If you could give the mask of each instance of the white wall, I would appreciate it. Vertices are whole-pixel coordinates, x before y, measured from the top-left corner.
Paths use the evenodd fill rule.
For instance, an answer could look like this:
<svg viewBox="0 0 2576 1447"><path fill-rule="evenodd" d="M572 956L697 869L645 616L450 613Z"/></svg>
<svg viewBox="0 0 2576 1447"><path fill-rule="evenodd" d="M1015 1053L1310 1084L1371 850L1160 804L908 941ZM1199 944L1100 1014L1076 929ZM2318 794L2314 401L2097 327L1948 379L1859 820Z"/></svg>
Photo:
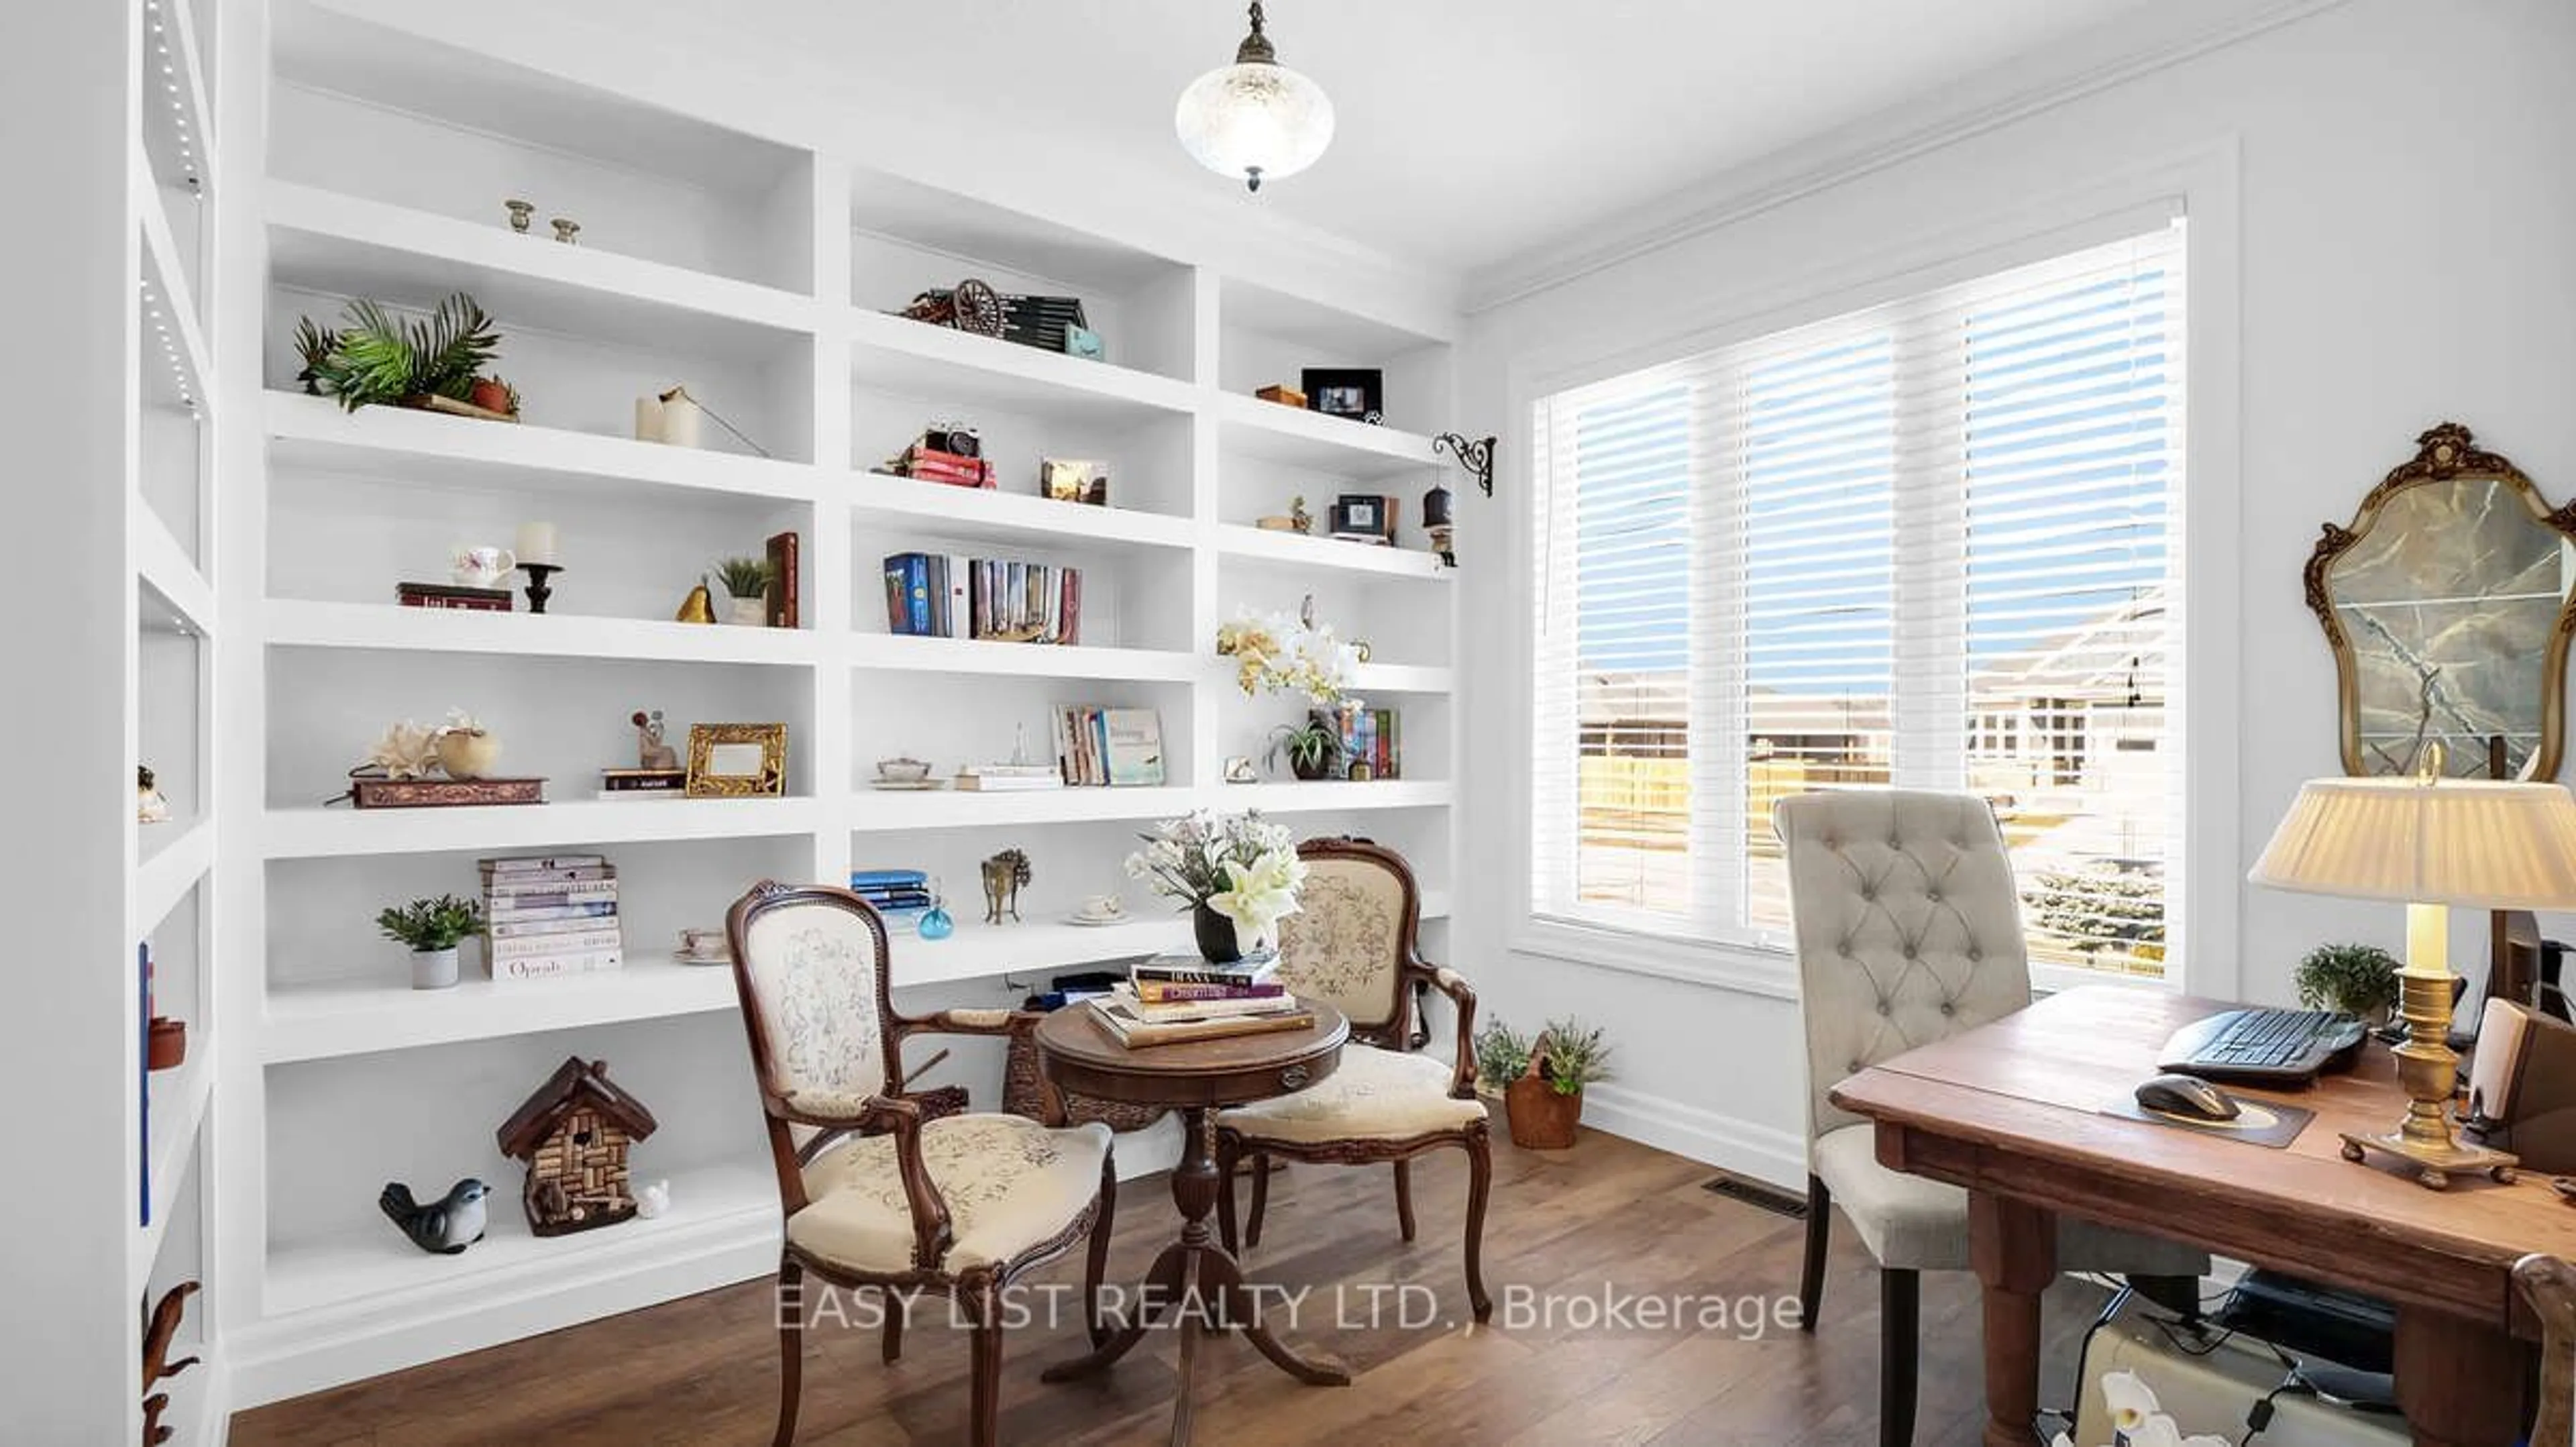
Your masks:
<svg viewBox="0 0 2576 1447"><path fill-rule="evenodd" d="M1527 605L1496 531L1522 525L1528 493L1526 419L1510 414L1509 377L1537 357L1621 353L1684 329L1664 318L1746 316L1851 285L1854 267L1917 239L1977 230L2040 199L2182 156L2236 150L2240 323L2238 496L2193 493L2190 506L2233 515L2239 552L2238 777L2195 780L2194 795L2231 815L2240 861L2250 865L2303 777L2337 772L2333 664L2301 595L2300 572L2322 521L2342 519L2431 422L2454 418L2521 464L2554 502L2576 496L2576 172L2568 164L2576 101L2563 79L2576 54L2576 9L2558 0L2492 0L2434 6L2407 0L2352 0L2231 46L2151 71L1512 302L1474 317L1460 360L1461 418L1505 438L1498 499L1468 512L1466 617L1499 623ZM1802 1176L1799 1025L1793 1000L1509 952L1504 923L1526 875L1510 844L1514 793L1475 790L1463 802L1458 958L1492 1006L1523 1022L1570 1009L1607 1025L1619 1049L1620 1081L1592 1096L1592 1123L1783 1182ZM2400 912L2237 887L2236 959L2209 963L2253 1000L2288 1002L2296 957L2327 938L2402 943ZM1503 720L1525 706L1507 632L1498 626L1466 629L1466 718ZM1474 730L1463 776L1503 781L1526 773L1501 726ZM2483 960L2479 920L2460 920L2454 958ZM2195 372L2194 416L2217 417L2230 399L2200 394L2217 370Z"/></svg>

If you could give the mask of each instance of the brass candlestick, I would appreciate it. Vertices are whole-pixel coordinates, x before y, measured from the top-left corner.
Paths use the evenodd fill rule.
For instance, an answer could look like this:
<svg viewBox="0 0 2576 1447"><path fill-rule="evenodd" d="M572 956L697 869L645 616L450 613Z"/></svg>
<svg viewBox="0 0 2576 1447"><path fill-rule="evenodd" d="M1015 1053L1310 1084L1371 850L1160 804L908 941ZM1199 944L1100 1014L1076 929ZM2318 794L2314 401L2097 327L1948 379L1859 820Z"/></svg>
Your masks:
<svg viewBox="0 0 2576 1447"><path fill-rule="evenodd" d="M2428 930L2447 930L2448 908L2437 905L2409 905L2409 965L2401 974L2401 1017L2408 1028L2408 1039L2394 1049L2399 1079L2410 1099L2406 1115L2394 1131L2362 1135L2343 1133L2342 1155L2358 1163L2374 1151L2398 1159L2428 1189L2445 1189L2453 1173L2484 1173L2500 1183L2512 1183L2518 1158L2511 1153L2463 1143L2454 1136L2449 1110L2456 1091L2457 1054L2446 1042L2452 1018L2452 983L2445 959L2439 971L2420 969L2413 943Z"/></svg>

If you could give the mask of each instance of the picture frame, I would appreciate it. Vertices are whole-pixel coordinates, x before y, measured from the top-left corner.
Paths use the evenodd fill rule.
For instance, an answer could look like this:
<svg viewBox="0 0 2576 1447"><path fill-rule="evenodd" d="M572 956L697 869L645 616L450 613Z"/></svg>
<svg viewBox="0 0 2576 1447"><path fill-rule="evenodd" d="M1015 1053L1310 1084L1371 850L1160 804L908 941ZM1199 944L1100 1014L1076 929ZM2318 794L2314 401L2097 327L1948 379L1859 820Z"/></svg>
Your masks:
<svg viewBox="0 0 2576 1447"><path fill-rule="evenodd" d="M1384 424L1384 392L1382 368L1306 368L1301 373L1301 388L1309 410L1373 425Z"/></svg>
<svg viewBox="0 0 2576 1447"><path fill-rule="evenodd" d="M784 797L787 727L785 723L719 723L693 725L690 730L684 793L689 798Z"/></svg>
<svg viewBox="0 0 2576 1447"><path fill-rule="evenodd" d="M1050 499L1106 507L1109 502L1109 464L1090 460L1046 458L1040 461L1040 493Z"/></svg>
<svg viewBox="0 0 2576 1447"><path fill-rule="evenodd" d="M1392 545L1397 535L1400 500L1390 495L1342 494L1329 506L1328 517L1330 534L1336 538L1357 539Z"/></svg>

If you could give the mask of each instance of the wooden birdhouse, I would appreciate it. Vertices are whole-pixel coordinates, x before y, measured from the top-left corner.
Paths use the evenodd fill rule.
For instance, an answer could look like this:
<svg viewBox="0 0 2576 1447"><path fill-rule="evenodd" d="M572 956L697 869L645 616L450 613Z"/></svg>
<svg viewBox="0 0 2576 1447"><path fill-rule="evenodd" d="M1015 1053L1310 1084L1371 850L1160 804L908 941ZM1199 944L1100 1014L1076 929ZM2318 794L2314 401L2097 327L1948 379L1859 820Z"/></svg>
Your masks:
<svg viewBox="0 0 2576 1447"><path fill-rule="evenodd" d="M630 1181L629 1155L632 1144L651 1136L658 1123L642 1103L607 1080L607 1062L569 1058L498 1130L499 1149L527 1166L522 1203L532 1232L542 1238L618 1223L636 1214Z"/></svg>

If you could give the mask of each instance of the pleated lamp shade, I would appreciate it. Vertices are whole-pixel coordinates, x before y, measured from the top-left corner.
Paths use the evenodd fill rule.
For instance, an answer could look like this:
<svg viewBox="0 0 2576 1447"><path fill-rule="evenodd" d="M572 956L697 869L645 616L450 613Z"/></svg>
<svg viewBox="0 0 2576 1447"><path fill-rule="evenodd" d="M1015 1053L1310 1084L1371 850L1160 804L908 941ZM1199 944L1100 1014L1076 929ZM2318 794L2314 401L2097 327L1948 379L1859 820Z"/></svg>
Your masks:
<svg viewBox="0 0 2576 1447"><path fill-rule="evenodd" d="M2559 785L2543 783L2336 777L2307 781L2249 876L2252 882L2282 889L2349 897L2498 909L2576 909L2576 797Z"/></svg>

